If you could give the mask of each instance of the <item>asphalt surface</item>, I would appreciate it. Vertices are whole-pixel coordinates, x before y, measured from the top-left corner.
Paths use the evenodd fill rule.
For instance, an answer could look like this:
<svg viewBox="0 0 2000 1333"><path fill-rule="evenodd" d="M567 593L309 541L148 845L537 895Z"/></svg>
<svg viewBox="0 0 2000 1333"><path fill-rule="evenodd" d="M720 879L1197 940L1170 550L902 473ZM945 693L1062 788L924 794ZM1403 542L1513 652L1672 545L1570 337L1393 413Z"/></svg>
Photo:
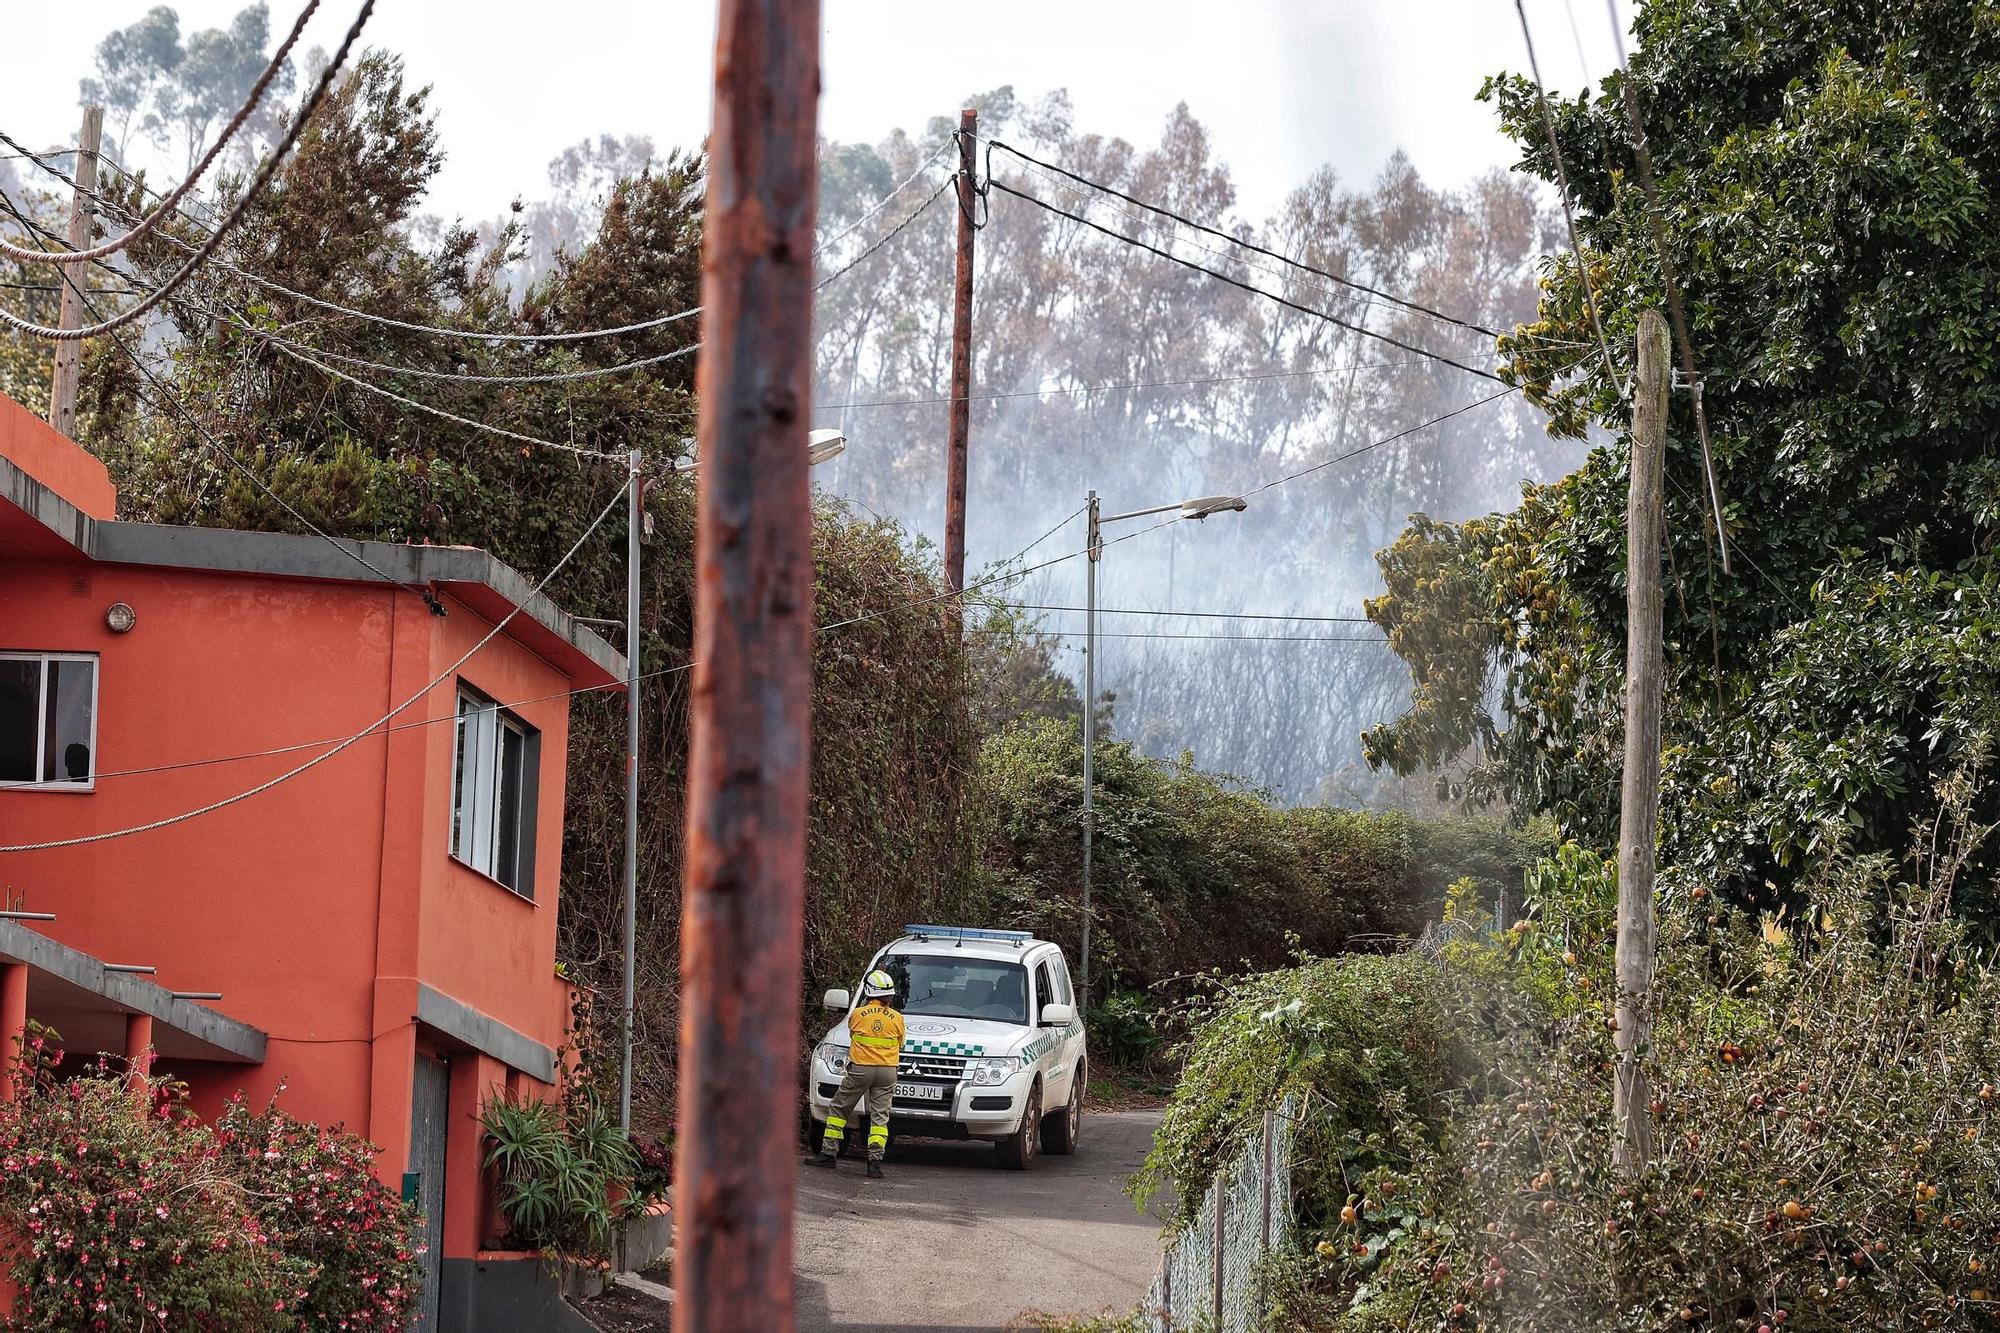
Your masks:
<svg viewBox="0 0 2000 1333"><path fill-rule="evenodd" d="M858 1159L843 1158L836 1171L801 1166L796 1242L798 1328L803 1333L956 1333L1007 1328L1029 1313L1080 1315L1128 1312L1139 1304L1158 1267L1163 1206L1142 1217L1124 1191L1150 1147L1159 1112L1087 1113L1076 1154L1066 1157L1042 1154L1025 1173L1000 1170L990 1144L913 1141L892 1145L882 1180L867 1180Z"/></svg>

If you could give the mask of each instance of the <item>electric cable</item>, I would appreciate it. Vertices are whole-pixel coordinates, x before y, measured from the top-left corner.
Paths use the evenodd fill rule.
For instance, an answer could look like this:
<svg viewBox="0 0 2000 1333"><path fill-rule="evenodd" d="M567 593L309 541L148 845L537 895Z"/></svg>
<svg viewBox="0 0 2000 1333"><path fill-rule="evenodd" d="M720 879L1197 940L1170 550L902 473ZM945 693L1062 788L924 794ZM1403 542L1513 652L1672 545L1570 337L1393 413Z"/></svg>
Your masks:
<svg viewBox="0 0 2000 1333"><path fill-rule="evenodd" d="M1165 228L1176 244L1185 239L1188 245L1225 263L1241 263L1254 272L1287 284L1294 284L1331 301L1350 301L1355 309L1400 306L1400 302L1363 294L1359 299L1304 274L1296 265L1288 265L1292 271L1276 269L1239 253L1178 236L1172 229L1178 224L1176 215L1166 215L1164 220L1145 216L1129 207L1121 207L1113 203L1113 211L1140 227ZM1072 183L1054 173L1029 164L1028 171L1071 197L1091 203L1101 201L1102 193ZM1243 249L1262 250L1237 240L1236 245Z"/></svg>
<svg viewBox="0 0 2000 1333"><path fill-rule="evenodd" d="M153 209L122 235L92 249L66 252L55 258L45 253L15 246L0 238L0 253L24 261L69 265L96 260L119 252L155 228L198 183L260 103L274 78L280 72L320 0L307 0L296 21L247 94L247 98L207 151L179 184ZM21 144L0 132L0 141L30 157Z"/></svg>
<svg viewBox="0 0 2000 1333"><path fill-rule="evenodd" d="M1171 219L1185 226L1265 255L1343 286L1364 292L1415 312L1492 337L1500 337L1500 331L1446 313L1304 262L1205 225L1117 189L1092 180L1058 165L1035 157L996 138L989 141L990 147L1071 179L1082 185L1119 198L1138 207ZM988 176L989 184L999 185L992 179L989 165Z"/></svg>
<svg viewBox="0 0 2000 1333"><path fill-rule="evenodd" d="M629 478L600 513L526 597L519 600L481 639L428 683L367 728L344 739L330 749L277 776L244 791L179 814L121 829L42 842L0 846L0 854L41 851L103 842L177 825L246 801L311 770L390 724L395 718L456 675L461 667L502 633L529 601L541 594L621 502L632 483Z"/></svg>
<svg viewBox="0 0 2000 1333"><path fill-rule="evenodd" d="M816 294L853 269L884 247L928 209L954 182L947 180L893 228L860 252L840 268L818 281L814 289Z"/></svg>
<svg viewBox="0 0 2000 1333"><path fill-rule="evenodd" d="M1553 116L1540 70L1524 0L1515 0L1531 70L1535 82L1540 112L1552 158L1570 246L1584 290L1591 325L1603 357L1605 366L1618 388L1621 401L1630 399L1629 383L1615 365L1604 330L1594 289L1578 238L1574 212Z"/></svg>
<svg viewBox="0 0 2000 1333"><path fill-rule="evenodd" d="M846 238L885 208L894 198L924 175L946 151L956 147L956 134L942 143L908 175L891 188L887 193L840 231L819 241L815 247L815 255L822 253Z"/></svg>
<svg viewBox="0 0 2000 1333"><path fill-rule="evenodd" d="M217 259L216 266L276 294L331 312L407 332L501 343L558 343L627 335L661 327L700 315L701 306L620 326L554 333L509 333L450 328L395 319L298 291L226 260ZM942 147L845 229L817 245L814 253L819 255L877 214L926 171L943 151ZM114 162L112 166L128 179L137 179ZM52 174L61 174L42 164Z"/></svg>
<svg viewBox="0 0 2000 1333"><path fill-rule="evenodd" d="M1183 610L1162 610L1139 608L1097 607L1096 612L1101 615L1139 615L1215 619L1352 624L1374 624L1374 620L1365 616L1349 616ZM1087 613L1090 608L1078 606L1016 603L1010 605L1022 610Z"/></svg>
<svg viewBox="0 0 2000 1333"><path fill-rule="evenodd" d="M698 352L702 345L699 341L666 353L605 366L558 372L511 374L435 370L373 360L310 345L257 328L239 312L221 315L261 340L317 366L322 359L380 373L458 383L525 385L574 382L606 377L674 361ZM817 294L887 245L934 203L945 187L941 187L890 230L840 268L820 279L814 287ZM515 438L562 448L569 447L515 434ZM215 317L220 313L213 308L194 301L196 307ZM380 388L349 377L343 377L364 387ZM470 425L464 418L451 418ZM690 312L666 318L677 319Z"/></svg>
<svg viewBox="0 0 2000 1333"><path fill-rule="evenodd" d="M1387 637L1355 636L1198 633L1179 633L1099 630L1094 633L1094 638L1185 641L1352 643L1391 646ZM1080 638L1091 637L1086 631L1038 629L1034 633L1051 638ZM976 627L972 632L994 632Z"/></svg>
<svg viewBox="0 0 2000 1333"><path fill-rule="evenodd" d="M1140 240L1125 235L997 180L989 180L991 187L1120 241L1301 313L1313 316L1350 331L1479 377L1505 383L1501 376L1491 371L1477 368L1451 358L1294 301Z"/></svg>
<svg viewBox="0 0 2000 1333"><path fill-rule="evenodd" d="M70 329L35 324L0 307L0 322L17 331L49 341L76 341L105 334L135 321L178 289L205 263L269 183L325 97L372 12L377 0L365 0L340 46L279 143L268 154L241 197L202 246L150 296L109 319L87 326Z"/></svg>
<svg viewBox="0 0 2000 1333"><path fill-rule="evenodd" d="M1077 386L1060 386L996 393L967 395L964 400L970 402L1000 401L1068 394L1086 394L1137 389L1212 386L1290 378L1310 377L1348 373L1353 371L1392 368L1424 364L1425 357L1388 361L1355 363L1290 371L1252 372L1220 376L1158 381L1133 381ZM949 394L926 398L892 399L814 405L824 411L903 406L934 405L959 401Z"/></svg>
<svg viewBox="0 0 2000 1333"><path fill-rule="evenodd" d="M444 608L430 588L407 584L368 561L356 548L356 544L342 541L319 527L273 489L253 469L219 441L193 413L179 395L165 385L116 330L110 335L114 344L153 389L155 411L164 400L210 448L246 478L261 493L303 527L382 581L417 594L435 615L444 615ZM0 190L0 206L31 234L45 231L26 217L6 194ZM89 292L77 284L74 275L67 269L58 270L62 280L76 291L87 313L95 317L99 314Z"/></svg>
<svg viewBox="0 0 2000 1333"><path fill-rule="evenodd" d="M982 590L1089 554L1085 548L1055 556L1019 570L1003 570L970 582L963 588L917 598L894 606L813 627L814 636L967 597ZM96 774L95 779L140 775L251 760L329 745L349 746L359 737L304 742L227 756L212 757ZM1411 436L1426 428L1515 392L1511 390L1470 403L1331 460L1272 481L1246 494L1267 490L1333 464ZM625 682L619 681L564 690L500 703L501 708L519 708L528 704L622 689ZM1136 538L1186 519L1177 513L1160 521L1113 537L1100 538L1099 549ZM692 671L696 663L688 662L639 673L634 680L656 679ZM383 733L456 721L455 717L445 716L390 726L376 725ZM1030 549L1083 512L1080 508L1047 534L1030 544ZM21 849L0 847L0 853Z"/></svg>

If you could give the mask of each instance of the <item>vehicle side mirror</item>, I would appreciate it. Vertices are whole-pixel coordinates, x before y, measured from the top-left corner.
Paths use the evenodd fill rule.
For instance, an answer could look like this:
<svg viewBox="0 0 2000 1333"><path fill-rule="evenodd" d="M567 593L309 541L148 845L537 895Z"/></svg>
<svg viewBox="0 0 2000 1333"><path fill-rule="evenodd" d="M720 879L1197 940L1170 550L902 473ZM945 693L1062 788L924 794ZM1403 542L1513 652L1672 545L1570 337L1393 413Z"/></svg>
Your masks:
<svg viewBox="0 0 2000 1333"><path fill-rule="evenodd" d="M851 1001L850 992L842 988L835 988L826 991L823 998L823 1004L826 1009L831 1010L845 1011L850 1008Z"/></svg>
<svg viewBox="0 0 2000 1333"><path fill-rule="evenodd" d="M1075 1020L1076 1014L1073 1005L1061 1003L1051 1003L1043 1006L1041 1013L1041 1025L1048 1026L1066 1027Z"/></svg>

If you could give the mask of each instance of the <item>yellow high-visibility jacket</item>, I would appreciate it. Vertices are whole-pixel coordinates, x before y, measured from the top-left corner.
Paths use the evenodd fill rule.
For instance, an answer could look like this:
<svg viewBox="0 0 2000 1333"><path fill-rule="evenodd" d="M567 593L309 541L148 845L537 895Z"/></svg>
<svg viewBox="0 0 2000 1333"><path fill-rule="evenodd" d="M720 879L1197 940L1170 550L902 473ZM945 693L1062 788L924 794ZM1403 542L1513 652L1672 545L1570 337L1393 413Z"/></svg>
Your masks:
<svg viewBox="0 0 2000 1333"><path fill-rule="evenodd" d="M903 1017L893 1008L871 1000L857 1009L849 1020L851 1063L864 1066L898 1066L905 1029Z"/></svg>

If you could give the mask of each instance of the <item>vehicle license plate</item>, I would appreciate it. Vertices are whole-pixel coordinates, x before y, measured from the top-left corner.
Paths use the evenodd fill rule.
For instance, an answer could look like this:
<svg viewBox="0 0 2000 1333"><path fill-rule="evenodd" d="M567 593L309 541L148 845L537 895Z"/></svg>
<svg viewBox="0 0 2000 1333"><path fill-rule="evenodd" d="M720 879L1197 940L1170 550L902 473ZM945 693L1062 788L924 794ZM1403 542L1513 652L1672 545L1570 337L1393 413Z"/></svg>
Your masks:
<svg viewBox="0 0 2000 1333"><path fill-rule="evenodd" d="M948 1090L944 1086L934 1085L924 1085L898 1082L894 1086L894 1096L914 1100L944 1100Z"/></svg>

